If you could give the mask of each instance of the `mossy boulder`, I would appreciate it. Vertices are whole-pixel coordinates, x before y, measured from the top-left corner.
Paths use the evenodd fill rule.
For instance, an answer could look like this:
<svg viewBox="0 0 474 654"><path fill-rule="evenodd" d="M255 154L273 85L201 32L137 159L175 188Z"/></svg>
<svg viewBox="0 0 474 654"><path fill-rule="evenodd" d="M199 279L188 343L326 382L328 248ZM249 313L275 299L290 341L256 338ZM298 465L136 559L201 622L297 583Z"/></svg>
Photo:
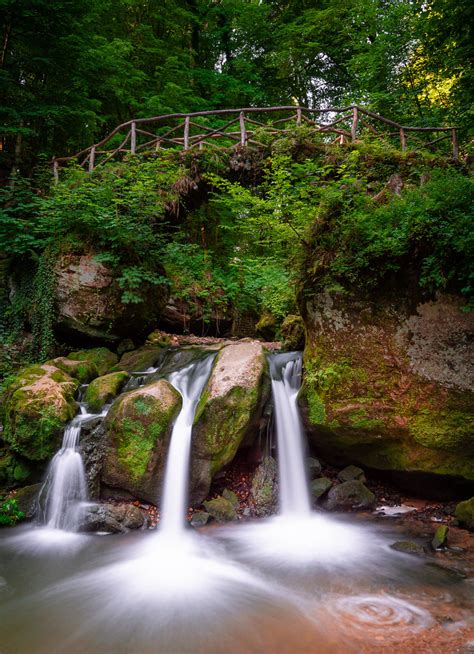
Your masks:
<svg viewBox="0 0 474 654"><path fill-rule="evenodd" d="M233 503L221 496L219 496L211 500L204 502L204 506L206 511L212 518L218 522L225 522L235 520L237 516Z"/></svg>
<svg viewBox="0 0 474 654"><path fill-rule="evenodd" d="M304 348L305 336L305 332L303 319L298 315L287 315L283 321L280 328L280 334L283 341L283 345L286 350L301 350Z"/></svg>
<svg viewBox="0 0 474 654"><path fill-rule="evenodd" d="M130 373L135 372L143 372L147 370L151 367L155 367L164 359L165 351L163 348L155 346L145 346L132 351L124 353L118 364L114 366L113 370L116 371L122 370Z"/></svg>
<svg viewBox="0 0 474 654"><path fill-rule="evenodd" d="M348 292L321 293L306 300L304 312L307 334L304 362L305 372L300 399L310 440L315 452L334 465L358 464L366 468L388 471L401 483L415 487L422 473L425 487L430 479L434 493L443 481L446 492L455 488L454 483L474 482L474 396L471 389L474 381L473 369L469 363L474 358L472 334L474 327L474 314L463 311L463 302L454 296L439 296L435 301L421 302L415 307L403 290L392 290L391 295L380 293L372 298Z"/></svg>
<svg viewBox="0 0 474 654"><path fill-rule="evenodd" d="M332 486L332 482L329 478L325 477L321 477L314 480L310 484L312 497L317 500L322 497L330 490Z"/></svg>
<svg viewBox="0 0 474 654"><path fill-rule="evenodd" d="M102 376L109 372L113 366L117 363L119 356L105 347L97 347L99 348L94 348L77 351L69 354L67 359L78 361L87 362L95 366L97 370L96 376Z"/></svg>
<svg viewBox="0 0 474 654"><path fill-rule="evenodd" d="M22 487L17 489L12 496L17 502L19 510L24 513L26 518L32 518L36 511L37 501L38 495L43 485L42 483L38 483Z"/></svg>
<svg viewBox="0 0 474 654"><path fill-rule="evenodd" d="M255 326L255 330L258 336L266 340L267 341L271 341L275 339L277 324L276 318L269 311L265 311L261 316Z"/></svg>
<svg viewBox="0 0 474 654"><path fill-rule="evenodd" d="M3 426L2 438L11 452L19 455L31 461L43 461L50 458L59 447L64 426L73 418L77 410L77 402L73 399L79 382L55 366L44 364L40 366L32 366L20 370L5 390L1 398Z"/></svg>
<svg viewBox="0 0 474 654"><path fill-rule="evenodd" d="M278 503L278 484L277 480L278 476L277 463L273 457L267 456L256 469L252 479L251 489L250 493L251 501L255 515L261 517L268 516L276 512Z"/></svg>
<svg viewBox="0 0 474 654"><path fill-rule="evenodd" d="M474 531L474 497L461 502L457 504L455 511L455 516L458 520L460 524L470 530Z"/></svg>
<svg viewBox="0 0 474 654"><path fill-rule="evenodd" d="M209 379L196 410L193 435L190 493L192 502L200 503L208 493L213 476L233 459L246 434L252 434L258 421L266 394L264 380L266 364L262 346L256 341L247 341L226 346L219 352Z"/></svg>
<svg viewBox="0 0 474 654"><path fill-rule="evenodd" d="M326 504L327 508L331 510L344 509L364 509L372 507L375 503L376 499L374 494L359 480L353 480L344 482L331 488L329 492Z"/></svg>
<svg viewBox="0 0 474 654"><path fill-rule="evenodd" d="M66 373L71 377L78 380L81 383L88 383L99 375L99 373L95 363L89 360L74 360L70 358L62 357L58 357L47 362L47 364L54 366Z"/></svg>
<svg viewBox="0 0 474 654"><path fill-rule="evenodd" d="M125 371L110 373L106 375L98 377L91 382L88 387L85 394L84 399L89 409L93 412L97 413L101 411L102 407L116 397L124 385L131 376Z"/></svg>
<svg viewBox="0 0 474 654"><path fill-rule="evenodd" d="M104 461L102 471L102 483L107 486L125 491L140 499L156 503L160 492L172 424L181 406L181 396L167 381L161 380L151 384L123 394L113 403L106 420L106 443Z"/></svg>

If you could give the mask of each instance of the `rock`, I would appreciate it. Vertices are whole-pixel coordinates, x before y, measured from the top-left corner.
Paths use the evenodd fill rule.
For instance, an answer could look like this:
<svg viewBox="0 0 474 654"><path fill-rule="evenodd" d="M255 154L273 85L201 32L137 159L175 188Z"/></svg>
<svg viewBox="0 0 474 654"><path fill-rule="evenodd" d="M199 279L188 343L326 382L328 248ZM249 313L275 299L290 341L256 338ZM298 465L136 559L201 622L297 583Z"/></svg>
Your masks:
<svg viewBox="0 0 474 654"><path fill-rule="evenodd" d="M275 338L276 328L277 326L275 317L270 313L266 311L262 315L256 325L255 328L257 335L267 341L273 341Z"/></svg>
<svg viewBox="0 0 474 654"><path fill-rule="evenodd" d="M135 372L144 372L152 367L156 367L163 360L166 353L163 348L152 346L145 346L134 351L125 353L121 358L119 363L114 367L114 371L126 371L130 373Z"/></svg>
<svg viewBox="0 0 474 654"><path fill-rule="evenodd" d="M422 555L425 554L424 548L419 544L413 541L398 541L390 545L391 549L400 552L408 554Z"/></svg>
<svg viewBox="0 0 474 654"><path fill-rule="evenodd" d="M190 523L192 527L198 528L206 525L210 518L210 514L206 512L202 511L195 511L192 516Z"/></svg>
<svg viewBox="0 0 474 654"><path fill-rule="evenodd" d="M470 530L474 531L474 497L469 499L461 502L457 504L455 511L455 516L458 520L460 524Z"/></svg>
<svg viewBox="0 0 474 654"><path fill-rule="evenodd" d="M79 383L61 370L51 365L45 364L41 366L30 366L19 371L4 391L1 398L3 425L2 438L12 452L20 455L31 461L45 461L54 454L60 445L63 428L76 414L77 406L74 396Z"/></svg>
<svg viewBox="0 0 474 654"><path fill-rule="evenodd" d="M32 464L22 457L11 452L9 448L5 447L5 448L0 449L0 488L10 489L26 482L31 476L37 466Z"/></svg>
<svg viewBox="0 0 474 654"><path fill-rule="evenodd" d="M225 488L222 493L222 497L231 503L235 509L238 509L240 505L240 501L236 493L226 488Z"/></svg>
<svg viewBox="0 0 474 654"><path fill-rule="evenodd" d="M360 480L354 480L345 482L333 487L328 494L327 504L327 508L331 510L342 509L363 509L371 507L375 504L375 496Z"/></svg>
<svg viewBox="0 0 474 654"><path fill-rule="evenodd" d="M171 342L171 338L169 334L166 333L159 330L156 330L149 334L146 340L146 345L151 345L155 347L169 347Z"/></svg>
<svg viewBox="0 0 474 654"><path fill-rule="evenodd" d="M94 365L97 370L97 374L94 376L103 376L117 363L118 357L115 353L104 347L100 347L98 348L87 349L69 353L68 358L70 360L88 362Z"/></svg>
<svg viewBox="0 0 474 654"><path fill-rule="evenodd" d="M226 346L219 352L208 382L203 392L196 411L194 424L191 463L190 493L192 503L197 504L207 496L213 476L232 460L245 436L256 431L256 427L268 389L264 389L264 375L266 363L261 343L249 341Z"/></svg>
<svg viewBox="0 0 474 654"><path fill-rule="evenodd" d="M318 499L327 493L332 486L332 481L326 477L322 477L311 482L311 493L314 499Z"/></svg>
<svg viewBox="0 0 474 654"><path fill-rule="evenodd" d="M140 287L140 292L145 295L143 301L136 303L124 303L122 299L123 291L118 282L119 272L106 263L98 261L94 254L83 254L65 253L59 255L55 269L57 283L55 294L58 315L57 326L62 332L112 342L131 336L146 334L157 321L166 303L168 295L168 287L164 284L159 286L143 282ZM165 274L162 269L156 273Z"/></svg>
<svg viewBox="0 0 474 654"><path fill-rule="evenodd" d="M309 475L310 480L316 479L321 473L322 468L321 464L317 458L311 457L306 458L306 463Z"/></svg>
<svg viewBox="0 0 474 654"><path fill-rule="evenodd" d="M121 389L130 377L126 371L111 373L101 377L98 377L91 382L88 387L85 394L84 399L90 411L95 413L99 413L104 405L108 403L118 395Z"/></svg>
<svg viewBox="0 0 474 654"><path fill-rule="evenodd" d="M441 525L443 526L438 527L433 538L431 542L433 549L438 549L443 548L447 546L447 540L449 529L446 525Z"/></svg>
<svg viewBox="0 0 474 654"><path fill-rule="evenodd" d="M287 315L283 321L280 328L280 333L283 340L283 347L286 349L291 351L296 350L302 350L304 347L305 337L304 322L300 315Z"/></svg>
<svg viewBox="0 0 474 654"><path fill-rule="evenodd" d="M275 513L278 503L278 497L277 478L278 474L276 461L273 457L267 456L257 468L253 476L250 495L255 515L259 517L265 517Z"/></svg>
<svg viewBox="0 0 474 654"><path fill-rule="evenodd" d="M181 396L167 381L162 380L123 394L113 404L105 421L106 435L106 448L102 473L102 482L110 487L117 488L127 491L137 498L156 503L159 497L172 424L181 406Z"/></svg>
<svg viewBox="0 0 474 654"><path fill-rule="evenodd" d="M55 366L73 378L78 380L81 383L88 383L93 379L98 376L99 373L95 364L91 361L72 360L72 359L64 357L59 357L46 362L49 365Z"/></svg>
<svg viewBox="0 0 474 654"><path fill-rule="evenodd" d="M32 518L36 511L36 505L38 494L42 487L42 483L37 483L17 489L14 493L13 497L17 501L18 509L25 514L25 518Z"/></svg>
<svg viewBox="0 0 474 654"><path fill-rule="evenodd" d="M106 504L89 505L85 509L80 531L93 532L97 532L124 533L133 529L140 529L146 527L148 523L148 519L146 515L139 507L129 504L116 504L104 503Z"/></svg>
<svg viewBox="0 0 474 654"><path fill-rule="evenodd" d="M351 464L339 472L337 476L340 481L343 482L355 480L358 480L364 483L366 480L364 471L360 468Z"/></svg>
<svg viewBox="0 0 474 654"><path fill-rule="evenodd" d="M414 308L414 297L407 295L407 279L399 279L389 291L381 286L375 294L347 287L343 293L313 292L308 281L303 312L307 333L304 361L305 374L300 399L309 438L314 450L334 466L355 464L365 468L391 472L391 477L406 488L419 491L420 474L423 474L423 490L438 493L444 488L448 496L474 480L474 420L473 416L474 356L473 346L474 314L463 311L463 302L455 296L439 295L434 301L421 302Z"/></svg>
<svg viewBox="0 0 474 654"><path fill-rule="evenodd" d="M232 503L221 496L203 503L207 513L214 519L219 522L224 522L236 520L237 516L235 509Z"/></svg>
<svg viewBox="0 0 474 654"><path fill-rule="evenodd" d="M121 340L117 347L117 352L118 356L120 356L127 352L133 351L136 347L132 339L128 338Z"/></svg>

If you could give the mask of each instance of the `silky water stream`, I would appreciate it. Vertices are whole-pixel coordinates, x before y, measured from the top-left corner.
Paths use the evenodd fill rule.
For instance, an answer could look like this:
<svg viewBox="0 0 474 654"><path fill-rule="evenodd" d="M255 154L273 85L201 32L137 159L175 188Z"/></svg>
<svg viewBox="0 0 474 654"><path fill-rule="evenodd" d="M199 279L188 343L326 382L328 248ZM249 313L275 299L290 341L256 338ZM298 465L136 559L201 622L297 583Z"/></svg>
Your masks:
<svg viewBox="0 0 474 654"><path fill-rule="evenodd" d="M44 522L80 541L80 547L65 547L51 539L47 548L22 548L33 528L23 527L0 531L0 654L54 653L112 654L251 654L338 654L346 652L413 652L470 651L453 647L469 647L470 602L474 596L471 582L429 564L424 560L390 550L389 544L400 537L390 523L378 524L347 516L330 516L312 510L305 472L305 442L297 402L301 373L300 353L269 355L276 423L279 470L280 514L271 519L193 531L185 524L192 425L197 403L208 378L215 354L207 355L169 374L168 379L183 396L182 408L173 428L161 503L162 520L157 531L106 537L65 532L64 527L73 529L78 516L62 508L50 479ZM62 450L78 446L65 438ZM72 495L73 507L81 499L75 491ZM52 517L69 515L65 524ZM66 483L63 499L69 497Z"/></svg>

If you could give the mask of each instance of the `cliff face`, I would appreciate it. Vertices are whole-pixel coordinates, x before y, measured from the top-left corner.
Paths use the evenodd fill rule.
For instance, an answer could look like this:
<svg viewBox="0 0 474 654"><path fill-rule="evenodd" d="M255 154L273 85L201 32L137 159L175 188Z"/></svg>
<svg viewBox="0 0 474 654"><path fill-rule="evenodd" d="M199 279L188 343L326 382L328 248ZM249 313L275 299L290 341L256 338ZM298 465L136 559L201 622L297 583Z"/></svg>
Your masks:
<svg viewBox="0 0 474 654"><path fill-rule="evenodd" d="M458 481L465 484L474 482L473 349L474 314L463 311L462 301L456 295L439 295L431 300L415 302L409 289L400 285L397 291L384 292L380 288L372 295L353 288L335 293L314 292L307 285L301 307L306 329L305 379L301 397L310 438L316 451L335 464L356 463L381 471L389 471L401 480L444 480L454 489Z"/></svg>

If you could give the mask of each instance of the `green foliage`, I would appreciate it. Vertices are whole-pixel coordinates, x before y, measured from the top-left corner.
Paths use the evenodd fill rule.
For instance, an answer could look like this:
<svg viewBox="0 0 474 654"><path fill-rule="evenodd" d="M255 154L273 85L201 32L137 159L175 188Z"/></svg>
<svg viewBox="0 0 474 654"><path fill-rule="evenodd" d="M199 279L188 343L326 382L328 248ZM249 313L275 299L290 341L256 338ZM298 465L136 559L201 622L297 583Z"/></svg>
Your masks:
<svg viewBox="0 0 474 654"><path fill-rule="evenodd" d="M7 498L9 499L0 500L0 525L8 526L12 526L25 517L25 514L19 510L17 501L13 498Z"/></svg>

